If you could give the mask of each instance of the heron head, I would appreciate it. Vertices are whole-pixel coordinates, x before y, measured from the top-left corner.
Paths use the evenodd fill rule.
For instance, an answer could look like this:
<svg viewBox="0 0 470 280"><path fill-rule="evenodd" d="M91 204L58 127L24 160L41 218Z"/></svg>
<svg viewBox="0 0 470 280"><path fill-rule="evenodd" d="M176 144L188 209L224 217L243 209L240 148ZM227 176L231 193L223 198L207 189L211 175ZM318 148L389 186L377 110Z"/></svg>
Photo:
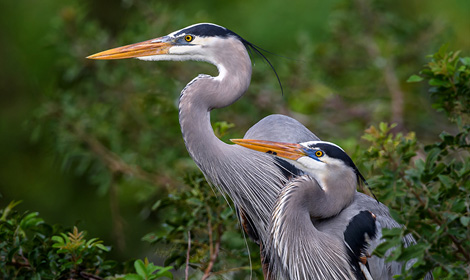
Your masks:
<svg viewBox="0 0 470 280"><path fill-rule="evenodd" d="M216 49L223 49L220 44L238 42L242 45L248 43L234 32L224 27L209 23L198 23L171 33L165 36L133 44L104 51L87 57L90 59L99 59L103 60L114 59L135 58L143 60L198 60L211 62L211 53Z"/></svg>
<svg viewBox="0 0 470 280"><path fill-rule="evenodd" d="M285 159L304 172L315 177L322 176L336 176L346 172L354 173L360 180L365 181L362 175L352 160L342 148L333 143L322 141L311 141L299 143L287 143L246 139L233 139L231 141L239 145L255 150L275 155L276 156Z"/></svg>

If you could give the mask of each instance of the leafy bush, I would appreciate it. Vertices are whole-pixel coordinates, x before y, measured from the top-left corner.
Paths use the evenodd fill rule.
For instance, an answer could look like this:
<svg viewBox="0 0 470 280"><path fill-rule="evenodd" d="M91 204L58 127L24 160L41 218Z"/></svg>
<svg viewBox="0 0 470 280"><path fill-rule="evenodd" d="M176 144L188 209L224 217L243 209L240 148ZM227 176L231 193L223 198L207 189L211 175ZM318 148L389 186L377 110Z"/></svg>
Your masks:
<svg viewBox="0 0 470 280"><path fill-rule="evenodd" d="M402 229L383 230L387 241L380 245L376 253L382 256L390 247L399 246L388 259L406 261L416 257L417 261L412 270L403 273L398 279L417 279L432 270L436 279L462 279L470 277L470 198L470 128L469 123L470 101L470 57L460 58L457 52L448 52L443 46L419 74L411 76L409 82L418 82L427 80L430 86L429 90L435 101L434 107L446 113L450 120L457 125L457 133L442 132L437 142L427 145L420 144L413 133L395 135L390 131L394 126L383 123L377 128L373 126L369 128L364 136L370 146L361 158L371 175L370 183L381 200L391 208L393 217L406 226ZM402 248L400 238L411 232L418 242L416 246Z"/></svg>
<svg viewBox="0 0 470 280"><path fill-rule="evenodd" d="M51 226L38 216L38 212L28 213L19 213L13 208L21 202L11 202L8 206L0 211L0 275L5 279L101 279L105 277L110 280L116 279L133 280L147 280L165 277L173 279L173 274L169 271L173 267L161 267L150 264L146 258L144 262L138 259L134 263L136 274L121 274L129 270L128 263L120 263L105 258L105 253L110 251L110 247L104 246L101 240L94 238L86 240L84 231L79 232L77 227L74 227L72 232L67 232L59 225Z"/></svg>
<svg viewBox="0 0 470 280"><path fill-rule="evenodd" d="M4 209L0 210L1 215L0 222L0 238L1 242L0 259L0 274L12 279L60 279L64 278L90 277L94 275L108 275L117 266L117 262L107 261L103 258L103 253L110 250L97 239L84 240L84 234L75 227L72 233L66 234L61 226L52 226L44 222L37 212L29 213L19 213L13 209L20 202L12 202Z"/></svg>

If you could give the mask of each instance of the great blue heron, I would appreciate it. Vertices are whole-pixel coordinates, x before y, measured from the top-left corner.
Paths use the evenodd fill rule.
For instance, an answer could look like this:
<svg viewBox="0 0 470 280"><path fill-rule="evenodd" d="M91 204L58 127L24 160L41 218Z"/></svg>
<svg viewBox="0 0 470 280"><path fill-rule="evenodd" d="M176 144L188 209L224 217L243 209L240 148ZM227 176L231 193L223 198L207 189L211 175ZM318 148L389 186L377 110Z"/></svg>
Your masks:
<svg viewBox="0 0 470 280"><path fill-rule="evenodd" d="M296 144L258 140L236 139L231 141L251 149L271 154L289 161L304 174L291 180L281 191L275 203L269 228L270 238L267 244L270 272L285 279L389 279L392 275L378 275L377 272L387 271L380 259L372 258L371 262L367 262L367 258L380 240L381 225L373 213L363 209L354 200L358 184L365 180L349 156L338 146L332 143L321 141L313 141Z"/></svg>
<svg viewBox="0 0 470 280"><path fill-rule="evenodd" d="M249 236L262 245L267 244L270 235L268 229L273 206L279 192L289 179L284 166L271 156L238 146L224 143L215 136L210 121L210 110L228 106L240 98L246 91L250 83L252 70L249 50L260 53L256 47L229 29L211 23L202 23L190 26L158 38L101 52L88 57L92 59L113 59L134 58L151 61L168 60L177 61L192 60L208 62L216 66L219 72L218 76L200 75L193 79L181 92L179 104L179 119L185 144L190 155L210 182L231 198L240 211L240 218ZM271 115L258 122L246 133L245 138L258 139L296 143L319 139L299 122L289 117L280 115ZM377 215L377 219L381 219L382 226L390 228L399 226L390 216L387 208L365 195L355 193L355 199L366 209ZM395 275L400 270L394 270Z"/></svg>

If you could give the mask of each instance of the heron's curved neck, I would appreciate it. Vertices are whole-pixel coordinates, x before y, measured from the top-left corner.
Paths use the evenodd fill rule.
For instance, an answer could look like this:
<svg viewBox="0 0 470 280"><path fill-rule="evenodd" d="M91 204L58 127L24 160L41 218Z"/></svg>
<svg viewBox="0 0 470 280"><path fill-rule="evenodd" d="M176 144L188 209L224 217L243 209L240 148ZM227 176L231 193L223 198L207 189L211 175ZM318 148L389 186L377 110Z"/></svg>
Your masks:
<svg viewBox="0 0 470 280"><path fill-rule="evenodd" d="M339 187L333 187L330 189L322 189L317 181L308 175L304 175L288 183L281 192L277 198L272 216L272 234L276 235L276 231L283 230L289 230L292 228L298 228L312 231L316 235L324 234L314 227L310 220L324 219L334 217L351 203L354 198L354 191L345 196L341 191L338 191Z"/></svg>
<svg viewBox="0 0 470 280"><path fill-rule="evenodd" d="M312 218L338 213L343 209L343 205L339 204L331 206L334 202L331 195L322 190L315 180L307 176L303 176L287 184L281 192L275 204L270 231L272 237L270 245L278 256L274 257L273 263L277 261L285 268L278 273L289 279L353 279L352 273L342 241L316 229L312 222ZM320 266L310 265L313 263L320 263L326 266L324 271Z"/></svg>
<svg viewBox="0 0 470 280"><path fill-rule="evenodd" d="M229 149L230 146L225 144L216 137L213 131L210 121L210 110L228 106L240 98L248 88L251 78L251 62L245 47L240 43L228 44L211 58L211 62L216 65L220 74L216 77L205 75L200 75L191 81L183 90L180 97L179 108L179 118L184 140L187 148L191 156L202 170L201 161L204 158L217 158L217 153L222 149Z"/></svg>
<svg viewBox="0 0 470 280"><path fill-rule="evenodd" d="M240 43L222 48L212 61L219 69L219 76L215 77L200 75L188 84L181 94L179 106L179 118L184 141L190 155L209 181L229 196L237 206L243 209L256 224L262 239L266 238L270 215L278 191L285 182L285 178L270 156L235 145L228 145L217 138L214 133L210 121L210 110L230 105L243 95L249 85L251 77L251 62L245 47Z"/></svg>
<svg viewBox="0 0 470 280"><path fill-rule="evenodd" d="M310 216L317 219L323 219L335 216L352 203L357 187L357 176L352 169L345 171L344 169L340 170L333 170L328 171L328 174L321 176L321 174L313 174L317 180L311 179L310 183L311 183L310 189L305 191L313 195L312 199L308 205ZM341 174L341 176L331 176L331 174Z"/></svg>

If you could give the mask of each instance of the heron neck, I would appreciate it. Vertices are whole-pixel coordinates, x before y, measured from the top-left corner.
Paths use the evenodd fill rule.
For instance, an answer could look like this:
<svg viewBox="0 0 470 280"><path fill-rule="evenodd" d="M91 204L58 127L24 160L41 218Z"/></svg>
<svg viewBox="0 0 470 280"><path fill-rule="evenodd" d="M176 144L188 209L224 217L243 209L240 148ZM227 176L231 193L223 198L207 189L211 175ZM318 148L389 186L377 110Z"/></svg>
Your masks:
<svg viewBox="0 0 470 280"><path fill-rule="evenodd" d="M342 241L315 228L311 217L316 215L325 207L324 203L329 203L328 196L322 191L317 183L311 177L303 176L291 182L281 191L274 208L270 230L271 238L269 245L271 249L276 255L272 257L273 267L283 267L276 274L280 275L287 279L353 279L353 275L347 258L344 245ZM321 270L317 267L310 265L314 263L325 264L329 269Z"/></svg>
<svg viewBox="0 0 470 280"><path fill-rule="evenodd" d="M309 210L311 217L318 219L323 219L335 216L352 203L357 187L357 176L351 168L349 171L339 170L332 169L328 175L322 177L319 173L312 175L318 177L309 181L316 187L312 187L311 193L315 194L309 204ZM341 174L341 176L333 176L330 174ZM321 184L316 183L321 181ZM322 188L319 187L320 184Z"/></svg>
<svg viewBox="0 0 470 280"><path fill-rule="evenodd" d="M221 52L217 53L212 62L219 69L219 74L216 78L208 75L200 75L191 81L183 90L180 97L179 108L179 119L184 140L189 153L201 169L206 174L202 160L205 159L215 160L223 155L223 151L231 149L231 145L227 145L216 137L210 122L210 111L214 109L226 107L230 105L240 98L248 88L251 78L251 62L244 46L240 43L231 45L232 50L227 52L226 48L222 48Z"/></svg>
<svg viewBox="0 0 470 280"><path fill-rule="evenodd" d="M204 174L208 181L217 187L225 194L229 195L236 205L242 208L250 217L256 225L263 240L267 239L267 229L270 217L270 213L279 189L285 182L285 178L270 156L235 145L228 145L217 138L214 133L210 121L210 113L212 109L225 107L231 104L241 97L248 87L251 77L251 63L245 48L237 53L230 52L230 55L220 56L229 58L223 63L217 63L220 73L218 77L213 77L205 75L200 75L188 84L181 94L179 106L179 118L184 141L190 155Z"/></svg>

